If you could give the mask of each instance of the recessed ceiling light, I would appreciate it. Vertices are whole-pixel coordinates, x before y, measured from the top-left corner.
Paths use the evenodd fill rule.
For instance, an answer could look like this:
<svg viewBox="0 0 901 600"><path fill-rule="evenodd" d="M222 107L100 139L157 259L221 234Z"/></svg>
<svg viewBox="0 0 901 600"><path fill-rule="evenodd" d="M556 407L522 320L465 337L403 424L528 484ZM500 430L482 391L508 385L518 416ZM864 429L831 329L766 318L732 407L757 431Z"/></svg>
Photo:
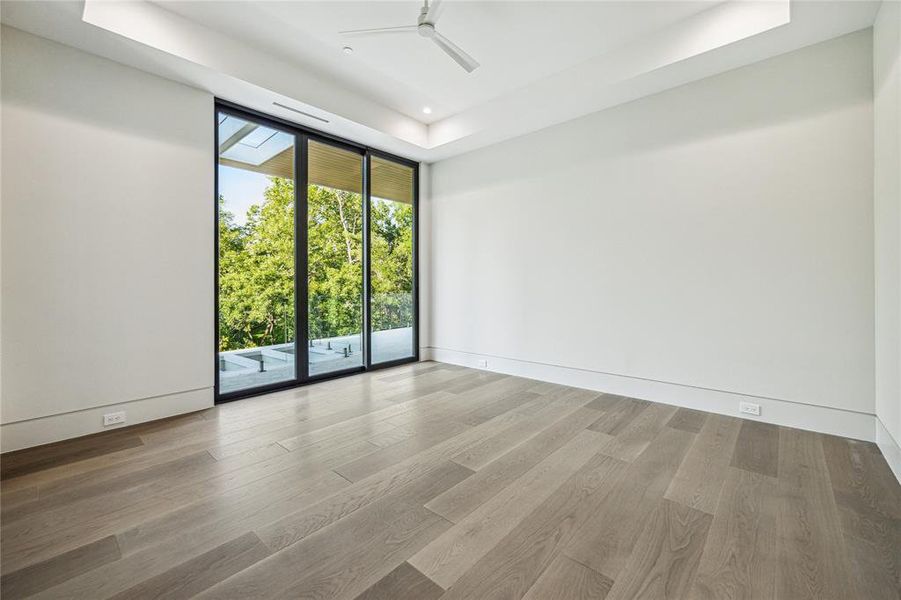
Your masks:
<svg viewBox="0 0 901 600"><path fill-rule="evenodd" d="M348 55L352 54L354 51L354 49L352 47L348 46L344 46L343 48L343 52Z"/></svg>
<svg viewBox="0 0 901 600"><path fill-rule="evenodd" d="M423 107L422 112L425 114L430 114L432 113L432 109L430 107L426 106L427 107Z"/></svg>

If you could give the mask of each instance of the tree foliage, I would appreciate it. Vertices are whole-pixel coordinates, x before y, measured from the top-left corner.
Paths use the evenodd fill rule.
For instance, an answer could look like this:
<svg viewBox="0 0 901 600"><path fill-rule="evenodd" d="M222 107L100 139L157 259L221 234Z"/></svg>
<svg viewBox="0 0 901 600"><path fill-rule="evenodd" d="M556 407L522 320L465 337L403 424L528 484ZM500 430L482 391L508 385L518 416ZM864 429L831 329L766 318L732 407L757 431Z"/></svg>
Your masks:
<svg viewBox="0 0 901 600"><path fill-rule="evenodd" d="M261 204L250 206L244 226L237 224L234 217L225 207L225 198L219 198L219 279L220 351L240 349L289 342L295 340L294 305L295 242L294 227L294 183L289 179L271 177ZM363 228L362 199L360 194L312 185L308 194L308 264L309 324L310 336L315 339L355 334L362 330L363 254L362 240ZM373 329L379 330L410 326L412 322L412 206L387 200L372 199L371 277L373 293L372 314Z"/></svg>
<svg viewBox="0 0 901 600"><path fill-rule="evenodd" d="M387 200L373 199L370 218L372 223L371 250L372 321L374 330L384 330L411 326L413 321L412 287L413 281L413 210L411 205Z"/></svg>

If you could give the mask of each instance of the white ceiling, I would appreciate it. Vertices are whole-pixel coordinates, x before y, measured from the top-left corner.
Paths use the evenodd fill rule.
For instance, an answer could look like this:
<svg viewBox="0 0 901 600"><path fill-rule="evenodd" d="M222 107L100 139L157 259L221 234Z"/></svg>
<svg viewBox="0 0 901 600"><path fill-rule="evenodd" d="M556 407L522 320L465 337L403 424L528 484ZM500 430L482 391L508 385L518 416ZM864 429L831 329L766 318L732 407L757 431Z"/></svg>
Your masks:
<svg viewBox="0 0 901 600"><path fill-rule="evenodd" d="M214 95L417 160L434 161L870 26L879 1L727 0L520 2L445 0L437 28L480 61L481 67L469 75L427 40L415 36L341 37L338 30L414 24L422 4L414 1L326 2L145 1L109 2L100 0L36 1L2 1L0 19L3 23L209 91ZM328 119L326 124L274 106L273 101ZM356 51L348 56L340 48L350 44ZM422 114L423 105L434 109L431 115Z"/></svg>
<svg viewBox="0 0 901 600"><path fill-rule="evenodd" d="M154 2L163 8L308 68L420 121L430 123L475 106L573 66L714 5L711 1L569 2L473 2L446 0L443 4L437 28L472 55L483 65L469 75L430 42L415 35L348 36L337 33L341 30L415 24L423 3L415 1L325 2L203 2L179 1ZM341 52L344 45L351 45L355 51L350 57ZM433 109L431 116L421 113L425 105Z"/></svg>

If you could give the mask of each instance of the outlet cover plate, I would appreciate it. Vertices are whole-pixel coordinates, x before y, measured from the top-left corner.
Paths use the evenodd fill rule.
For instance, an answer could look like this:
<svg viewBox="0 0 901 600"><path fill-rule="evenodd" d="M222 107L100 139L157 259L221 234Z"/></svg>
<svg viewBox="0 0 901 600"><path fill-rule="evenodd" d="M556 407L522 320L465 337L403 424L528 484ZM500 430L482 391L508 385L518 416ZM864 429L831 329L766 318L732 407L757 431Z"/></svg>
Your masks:
<svg viewBox="0 0 901 600"><path fill-rule="evenodd" d="M108 413L103 415L103 425L108 426L122 424L126 422L126 415L124 411L118 411L120 412Z"/></svg>
<svg viewBox="0 0 901 600"><path fill-rule="evenodd" d="M761 412L761 408L759 404L752 403L748 402L740 402L740 406L739 409L740 413L752 415L756 416L760 416Z"/></svg>

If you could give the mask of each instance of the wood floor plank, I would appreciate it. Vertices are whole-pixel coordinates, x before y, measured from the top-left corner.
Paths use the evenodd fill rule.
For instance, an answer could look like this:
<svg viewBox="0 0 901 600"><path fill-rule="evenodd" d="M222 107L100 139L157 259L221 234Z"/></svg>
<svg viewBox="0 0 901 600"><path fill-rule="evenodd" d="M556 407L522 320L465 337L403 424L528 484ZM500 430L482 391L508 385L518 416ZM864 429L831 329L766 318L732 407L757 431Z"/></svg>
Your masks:
<svg viewBox="0 0 901 600"><path fill-rule="evenodd" d="M208 448L242 440L253 439L259 435L285 427L287 423L304 420L302 416L292 413L287 405L292 399L286 398L282 406L278 408L249 412L240 415L223 412L218 406L210 410L220 413L218 417L211 417L184 423L174 428L156 430L141 435L142 440L149 448L158 448L173 449L199 441L204 442L204 446Z"/></svg>
<svg viewBox="0 0 901 600"><path fill-rule="evenodd" d="M469 397L475 395L483 396L498 393L504 390L522 389L526 386L516 378L503 377L493 379L485 378L481 372L464 369L454 372L450 372L444 376L433 376L427 387L420 383L415 383L402 390L387 394L383 397L388 401L394 403L404 403L421 398L431 393L440 392Z"/></svg>
<svg viewBox="0 0 901 600"><path fill-rule="evenodd" d="M466 425L473 426L483 423L495 417L516 409L521 407L522 405L535 399L536 394L528 391L518 391L511 394L503 395L495 400L486 402L481 404L472 410L459 416L456 420Z"/></svg>
<svg viewBox="0 0 901 600"><path fill-rule="evenodd" d="M489 384L481 373L469 370L456 371L436 372L428 376L413 380L406 390L387 395L385 399L390 402L402 402L434 392L454 390L460 393L473 389L479 389Z"/></svg>
<svg viewBox="0 0 901 600"><path fill-rule="evenodd" d="M206 450L207 444L200 442L184 443L176 448L161 448L151 447L146 444L108 454L103 454L76 462L57 465L2 481L1 485L3 494L29 487L36 486L40 489L60 484L64 490L67 485L62 481L69 480L76 482L82 482L93 477L92 473L100 474L111 471L118 471L115 476L129 471L164 462L193 453Z"/></svg>
<svg viewBox="0 0 901 600"><path fill-rule="evenodd" d="M666 498L684 505L714 515L741 425L741 420L721 415L710 415L702 427L665 493Z"/></svg>
<svg viewBox="0 0 901 600"><path fill-rule="evenodd" d="M484 378L480 379L484 384L472 389L460 389L459 386L448 386L443 390L463 396L478 398L483 403L515 393L528 391L526 390L534 383L530 380L517 377L506 376L502 376L497 378Z"/></svg>
<svg viewBox="0 0 901 600"><path fill-rule="evenodd" d="M126 490L131 490L145 486L154 487L160 479L173 478L180 473L197 471L200 466L215 463L215 459L206 451L196 453L159 465L127 474L115 479L93 483L87 483L53 494L48 494L26 504L6 511L3 515L4 523L9 524L30 515L63 507L67 508L77 502Z"/></svg>
<svg viewBox="0 0 901 600"><path fill-rule="evenodd" d="M3 569L17 569L116 532L122 523L166 512L179 503L214 494L232 481L239 481L242 476L251 479L261 478L267 472L257 467L258 463L269 464L283 459L284 451L275 447L268 451L266 447L221 461L205 461L174 470L143 485L131 488L110 496L91 497L22 518L3 526L3 544L0 548Z"/></svg>
<svg viewBox="0 0 901 600"><path fill-rule="evenodd" d="M184 563L166 572L146 580L114 596L114 600L135 600L165 598L169 600L178 600L190 598L268 556L270 552L254 533L248 533Z"/></svg>
<svg viewBox="0 0 901 600"><path fill-rule="evenodd" d="M349 409L361 408L366 412L391 407L393 403L383 400L386 396L397 392L397 386L408 386L405 382L381 385L373 382L373 374L369 373L357 377L322 382L316 385L279 392L256 398L253 403L230 403L217 406L204 412L204 420L142 436L146 444L157 448L174 447L203 440L212 450L240 442L250 444L255 440L265 443L321 428L335 420L335 415Z"/></svg>
<svg viewBox="0 0 901 600"><path fill-rule="evenodd" d="M624 397L616 397L606 396L598 401L607 404L611 398L615 398L616 402L605 411L589 429L595 431L612 435L616 435L631 422L646 408L651 405L648 401Z"/></svg>
<svg viewBox="0 0 901 600"><path fill-rule="evenodd" d="M537 508L466 573L442 596L442 600L497 600L523 597L576 532L584 528L590 517L595 514L606 495L619 484L624 476L626 464L603 454L596 454L592 459Z"/></svg>
<svg viewBox="0 0 901 600"><path fill-rule="evenodd" d="M527 389L531 392L543 395L547 393L560 393L566 386L559 384L549 382L545 382L536 380L532 380L530 385Z"/></svg>
<svg viewBox="0 0 901 600"><path fill-rule="evenodd" d="M378 535L371 536L348 552L346 559L356 566L354 570L331 567L308 571L305 577L278 594L280 598L290 599L307 597L351 600L382 579L407 557L414 553L436 535L440 535L450 524L445 520L418 505L390 524L390 530Z"/></svg>
<svg viewBox="0 0 901 600"><path fill-rule="evenodd" d="M605 600L613 584L610 579L584 566L559 553L523 598L523 600Z"/></svg>
<svg viewBox="0 0 901 600"><path fill-rule="evenodd" d="M387 420L396 426L406 426L415 427L422 424L450 421L466 425L474 425L465 421L466 415L482 407L498 398L502 398L512 395L519 395L522 404L512 410L523 411L526 406L530 406L540 396L522 391L510 392L488 393L492 386L487 385L482 388L465 393L455 394L446 391L436 392L430 395L417 399L417 403L408 410ZM481 423L489 419L481 419Z"/></svg>
<svg viewBox="0 0 901 600"><path fill-rule="evenodd" d="M623 480L612 490L603 503L564 551L566 555L615 581L631 555L637 537L659 503L695 436L687 432L665 427L658 437L637 460L630 465Z"/></svg>
<svg viewBox="0 0 901 600"><path fill-rule="evenodd" d="M731 466L773 477L778 475L779 455L779 427L771 424L748 420L743 420L735 446Z"/></svg>
<svg viewBox="0 0 901 600"><path fill-rule="evenodd" d="M443 466L441 461L415 462L409 469L405 469L384 478L380 477L365 479L308 508L288 515L256 531L272 550L281 550L298 542L366 507L394 494L434 470L437 465ZM468 474L472 474L471 470L461 467Z"/></svg>
<svg viewBox="0 0 901 600"><path fill-rule="evenodd" d="M159 450L145 446L137 447L133 450L141 450L140 454L124 455L131 450L101 456L71 465L45 470L35 474L34 480L39 489L41 497L45 497L72 490L87 485L93 486L108 481L125 477L137 472L145 472L149 469L200 453L206 452L207 444L200 443Z"/></svg>
<svg viewBox="0 0 901 600"><path fill-rule="evenodd" d="M876 600L901 597L901 486L894 477L884 459L878 451L874 452L872 444L831 436L822 436L822 443L854 579L856 595Z"/></svg>
<svg viewBox="0 0 901 600"><path fill-rule="evenodd" d="M623 397L609 394L602 394L585 406L589 408L605 413L610 411L615 408Z"/></svg>
<svg viewBox="0 0 901 600"><path fill-rule="evenodd" d="M409 406L399 405L392 406L337 423L278 440L278 444L292 452L336 438L357 438L375 436L396 428L395 424L386 422L392 418L409 410Z"/></svg>
<svg viewBox="0 0 901 600"><path fill-rule="evenodd" d="M328 457L321 462L299 464L297 469L279 472L246 486L228 490L217 496L182 505L175 509L157 517L146 520L139 525L120 532L118 538L124 555L128 555L185 531L214 524L226 519L247 521L255 518L262 509L272 517L283 500L292 499L296 501L307 494L325 489L336 493L348 486L348 482L332 471L326 469L332 457ZM343 449L349 457L367 451L364 441Z"/></svg>
<svg viewBox="0 0 901 600"><path fill-rule="evenodd" d="M395 371L384 374L378 378L381 382L391 383L408 379L420 376L424 374L438 370L449 370L447 365L440 363L419 363L423 366L417 369L406 369L399 371Z"/></svg>
<svg viewBox="0 0 901 600"><path fill-rule="evenodd" d="M144 445L139 435L130 434L120 435L97 434L83 438L50 444L36 448L32 448L22 451L10 452L3 454L3 460L0 464L0 479L5 480L64 464L77 462L98 456Z"/></svg>
<svg viewBox="0 0 901 600"><path fill-rule="evenodd" d="M366 418L374 406L390 408L390 404L386 403L380 404L376 402L359 402L342 410L307 420L285 427L280 427L269 432L248 437L243 433L240 437L245 438L235 440L229 439L222 443L216 445L208 451L219 460L244 453L251 450L277 442L281 442L291 435L300 435L313 432L324 427L340 424L349 419L360 417Z"/></svg>
<svg viewBox="0 0 901 600"><path fill-rule="evenodd" d="M63 582L83 572L114 561L121 557L115 537L109 536L61 554L47 560L7 574L0 577L0 594L4 599L24 598Z"/></svg>
<svg viewBox="0 0 901 600"><path fill-rule="evenodd" d="M204 441L215 458L222 458L296 435L308 432L358 416L365 415L382 408L390 408L392 403L382 399L383 394L369 394L365 386L346 395L338 394L332 397L327 394L310 392L307 388L305 395L297 391L279 393L282 398L278 409L266 410L262 405L258 410L236 414L228 413L223 405L217 406L220 416L208 419L199 424L189 424L172 431L163 431L142 437L147 445L158 447L176 447L197 441Z"/></svg>
<svg viewBox="0 0 901 600"><path fill-rule="evenodd" d="M258 532L266 544L273 549L285 547L386 495L432 469L462 450L513 425L525 417L512 411L481 424L430 448L355 483L337 497L309 510L286 517Z"/></svg>
<svg viewBox="0 0 901 600"><path fill-rule="evenodd" d="M37 500L39 496L39 489L37 485L25 487L8 491L4 490L0 499L0 514L6 515L10 510L23 504L33 502Z"/></svg>
<svg viewBox="0 0 901 600"><path fill-rule="evenodd" d="M347 463L336 469L339 474L352 482L359 481L383 469L391 466L420 453L467 430L468 426L451 421L446 421L439 423L428 423L414 428L414 434L398 443L389 445L349 463Z"/></svg>
<svg viewBox="0 0 901 600"><path fill-rule="evenodd" d="M776 584L777 598L784 600L836 600L853 597L851 573L819 434L791 429L783 429L780 436L779 453L779 469Z"/></svg>
<svg viewBox="0 0 901 600"><path fill-rule="evenodd" d="M40 599L134 597L415 599L534 600L588 597L774 598L781 600L901 597L901 488L876 445L455 366L424 361L219 405L195 413L3 456L7 476L0 484L0 595ZM476 472L453 462L454 457L480 469Z"/></svg>
<svg viewBox="0 0 901 600"><path fill-rule="evenodd" d="M427 500L459 482L472 472L464 467L446 461L438 467L383 498L345 516L326 529L318 530L293 544L279 549L269 557L198 596L204 598L261 598L287 596L294 597L335 597L346 594L352 598L372 585L403 562L429 539L445 530L451 524L422 506ZM324 588L330 589L329 593L318 591Z"/></svg>
<svg viewBox="0 0 901 600"><path fill-rule="evenodd" d="M280 450L274 456L264 447L250 452L200 466L195 470L179 471L172 476L156 480L152 486L143 486L98 499L91 498L63 507L18 520L3 528L4 542L0 549L3 569L17 569L122 530L129 523L149 520L174 509L181 505L216 495L226 490L245 485L276 471L291 467Z"/></svg>
<svg viewBox="0 0 901 600"><path fill-rule="evenodd" d="M853 578L852 584L856 597L876 600L901 598L901 522L879 517L864 517L844 507L839 507L846 553L848 557Z"/></svg>
<svg viewBox="0 0 901 600"><path fill-rule="evenodd" d="M586 407L577 410L556 422L539 434L479 471L456 486L429 502L426 507L455 523L486 502L532 467L568 442L597 418L597 412ZM606 436L598 432L597 436Z"/></svg>
<svg viewBox="0 0 901 600"><path fill-rule="evenodd" d="M258 419L262 421L266 413L287 413L294 417L290 421L298 422L309 421L335 414L368 402L371 411L397 403L399 396L412 391L421 390L427 385L438 383L446 383L454 377L465 373L455 374L445 370L437 370L413 379L386 384L381 382L371 373L354 378L336 379L301 388L296 388L257 398L260 408L231 403L217 406L220 414L214 419L219 422L225 422L232 426L240 426L243 421ZM269 432L278 427L284 427L291 424L288 419L280 418L281 423L272 423L254 432L251 436Z"/></svg>
<svg viewBox="0 0 901 600"><path fill-rule="evenodd" d="M700 432L706 420L708 413L696 410L685 408L679 408L667 425L674 428L694 433Z"/></svg>
<svg viewBox="0 0 901 600"><path fill-rule="evenodd" d="M137 572L143 577L156 576L248 532L264 526L286 515L314 504L332 495L349 484L334 473L334 479L323 480L316 484L307 483L298 490L289 485L286 490L274 490L271 503L256 497L250 499L256 507L243 514L230 515L227 506L222 507L223 516L208 523L181 529L160 531L155 525L139 526L120 535L120 547L126 552L120 560L85 573L37 596L45 600L55 600L59 598L102 598L114 595L134 585Z"/></svg>
<svg viewBox="0 0 901 600"><path fill-rule="evenodd" d="M388 425L388 429L405 426L410 427L412 437L415 433L415 427L424 422L440 421L454 416L454 411L444 412L449 406L461 415L496 395L500 397L514 393L524 385L520 382L500 380L492 382L476 390L457 395L444 392L432 393L384 408L375 410L371 413L281 440L280 444L293 451L304 447L318 440L338 435L353 435L355 431L359 435L364 431L372 435L378 435L380 425Z"/></svg>
<svg viewBox="0 0 901 600"><path fill-rule="evenodd" d="M872 450L873 444L835 436L823 435L821 439L835 497L837 502L861 514L875 513L883 517L897 519L901 518L901 486L896 479L881 454Z"/></svg>
<svg viewBox="0 0 901 600"><path fill-rule="evenodd" d="M690 596L699 600L752 600L775 597L775 581L776 563L775 546L778 508L776 491L777 481L767 476L741 469L729 468L723 488L722 497L709 531L707 542Z"/></svg>
<svg viewBox="0 0 901 600"><path fill-rule="evenodd" d="M439 455L416 455L411 461L385 473L380 472L371 477L362 480L309 508L284 517L257 531L267 546L275 550L285 548L369 505L391 495L442 465L444 459ZM471 470L460 466L468 474L472 474Z"/></svg>
<svg viewBox="0 0 901 600"><path fill-rule="evenodd" d="M688 597L705 544L712 516L668 500L663 499L658 504L637 540L633 551L607 597L611 600L641 600L674 599Z"/></svg>
<svg viewBox="0 0 901 600"><path fill-rule="evenodd" d="M384 431L380 431L366 438L368 442L380 448L385 448L405 441L416 435L417 431L416 427L410 426L396 426L392 424Z"/></svg>
<svg viewBox="0 0 901 600"><path fill-rule="evenodd" d="M404 562L369 588L356 597L355 600L437 600L445 591L408 563Z"/></svg>
<svg viewBox="0 0 901 600"><path fill-rule="evenodd" d="M604 434L583 430L571 441L539 463L487 502L468 515L409 559L410 564L446 590L464 573L597 453Z"/></svg>
<svg viewBox="0 0 901 600"><path fill-rule="evenodd" d="M635 460L659 434L676 411L676 407L660 404L653 404L644 409L627 425L623 427L603 446L602 451L615 458L629 462Z"/></svg>
<svg viewBox="0 0 901 600"><path fill-rule="evenodd" d="M489 372L480 372L471 381L463 381L454 383L443 388L446 391L456 394L464 393L481 387L489 383L510 378L504 374Z"/></svg>
<svg viewBox="0 0 901 600"><path fill-rule="evenodd" d="M553 396L544 396L548 403L541 407L534 415L463 451L452 457L455 462L473 470L477 471L496 459L502 456L515 447L537 435L550 424L576 409L571 409L567 412L558 404L553 401Z"/></svg>

